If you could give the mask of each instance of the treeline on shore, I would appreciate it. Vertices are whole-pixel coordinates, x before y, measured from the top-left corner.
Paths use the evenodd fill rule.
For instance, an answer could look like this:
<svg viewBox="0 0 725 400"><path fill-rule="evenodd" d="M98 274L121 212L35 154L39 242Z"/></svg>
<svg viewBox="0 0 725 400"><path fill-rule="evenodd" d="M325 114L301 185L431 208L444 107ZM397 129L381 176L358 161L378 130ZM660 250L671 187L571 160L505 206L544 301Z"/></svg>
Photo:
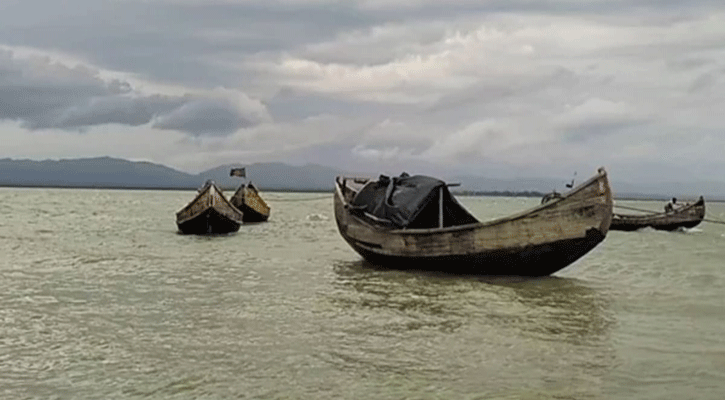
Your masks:
<svg viewBox="0 0 725 400"><path fill-rule="evenodd" d="M451 192L455 195L460 196L480 196L503 197L543 197L544 193L537 191L480 191L462 190L464 191L459 191Z"/></svg>

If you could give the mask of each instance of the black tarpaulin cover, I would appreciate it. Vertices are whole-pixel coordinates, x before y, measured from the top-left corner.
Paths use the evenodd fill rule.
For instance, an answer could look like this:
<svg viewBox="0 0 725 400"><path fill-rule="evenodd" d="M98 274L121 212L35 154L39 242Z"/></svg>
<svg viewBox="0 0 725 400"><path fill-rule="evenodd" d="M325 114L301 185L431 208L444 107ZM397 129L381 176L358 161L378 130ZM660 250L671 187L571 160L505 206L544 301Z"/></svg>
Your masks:
<svg viewBox="0 0 725 400"><path fill-rule="evenodd" d="M375 217L391 227L406 228L432 228L439 227L439 216L440 212L439 195L443 194L443 227L479 222L459 204L449 191L445 183L438 179L421 175L410 176L404 173L397 177L391 178L382 174L377 181L370 182L356 195L351 204L355 210L363 211Z"/></svg>

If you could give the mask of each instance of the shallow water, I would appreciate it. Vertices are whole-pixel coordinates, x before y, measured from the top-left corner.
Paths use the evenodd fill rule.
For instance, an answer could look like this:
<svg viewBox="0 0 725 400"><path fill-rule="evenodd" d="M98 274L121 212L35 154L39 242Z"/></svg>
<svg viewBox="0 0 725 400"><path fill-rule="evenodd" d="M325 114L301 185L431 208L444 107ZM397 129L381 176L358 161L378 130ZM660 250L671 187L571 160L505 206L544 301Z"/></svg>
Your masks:
<svg viewBox="0 0 725 400"><path fill-rule="evenodd" d="M206 399L227 398L403 399L499 398L510 399L646 399L679 398L720 399L725 391L725 225L706 223L686 232L612 232L594 251L554 276L541 279L457 277L371 269L338 235L333 216L331 194L262 193L273 209L269 223L244 226L235 235L207 237L177 235L173 214L193 197L193 191L139 191L0 188L0 366L0 398ZM503 216L538 204L538 199L466 197L459 200L481 219ZM725 203L708 203L707 218L725 220ZM661 203L623 201L624 205L659 210Z"/></svg>

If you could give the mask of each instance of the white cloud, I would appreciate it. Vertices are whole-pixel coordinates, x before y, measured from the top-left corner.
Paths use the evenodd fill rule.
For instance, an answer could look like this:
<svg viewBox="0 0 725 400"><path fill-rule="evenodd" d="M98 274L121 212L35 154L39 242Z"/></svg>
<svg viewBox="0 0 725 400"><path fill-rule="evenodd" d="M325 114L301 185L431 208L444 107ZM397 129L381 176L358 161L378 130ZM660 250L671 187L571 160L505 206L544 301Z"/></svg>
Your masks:
<svg viewBox="0 0 725 400"><path fill-rule="evenodd" d="M666 70L671 57L668 53L652 54L660 50L670 50L686 56L723 56L723 49L718 45L725 35L724 13L665 25L623 25L591 18L500 15L488 18L475 29L466 31L456 30L440 31L439 23L432 23L430 29L440 35L436 41L414 39L399 26L385 26L349 36L342 35L337 40L306 48L309 59L290 55L260 65L276 72L283 84L312 91L381 102L407 102L428 104L445 94L457 91L479 82L512 81L534 77L561 67L577 72L613 76L618 83L636 88L680 90L709 83L693 82L692 74L676 74ZM339 53L345 53L350 45L360 48L368 45L367 54L377 54L379 49L393 58L373 64L365 64L317 61L330 58ZM408 54L388 51L392 48L407 48ZM672 79L662 80L667 74Z"/></svg>
<svg viewBox="0 0 725 400"><path fill-rule="evenodd" d="M518 121L486 119L486 120L476 121L461 128L449 135L443 136L421 155L421 157L438 160L442 162L450 162L468 163L482 160L508 162L520 148L548 142L551 138L546 131L538 130L529 130L532 127Z"/></svg>
<svg viewBox="0 0 725 400"><path fill-rule="evenodd" d="M637 116L631 106L623 102L610 101L597 98L591 98L576 106L568 105L566 111L554 118L554 122L561 125L565 128L584 128L594 126L611 126L636 122L640 117Z"/></svg>

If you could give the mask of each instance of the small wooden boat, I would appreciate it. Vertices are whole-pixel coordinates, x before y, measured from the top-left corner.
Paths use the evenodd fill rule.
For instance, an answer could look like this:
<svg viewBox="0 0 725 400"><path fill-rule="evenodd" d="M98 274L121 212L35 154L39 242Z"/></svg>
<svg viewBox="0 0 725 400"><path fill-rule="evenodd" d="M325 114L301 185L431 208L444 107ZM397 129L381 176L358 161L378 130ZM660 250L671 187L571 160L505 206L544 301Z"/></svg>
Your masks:
<svg viewBox="0 0 725 400"><path fill-rule="evenodd" d="M192 201L176 214L177 220L177 225L180 232L186 234L217 234L237 232L243 220L243 214L228 201L220 190L213 181L207 181L202 188L200 188L197 195Z"/></svg>
<svg viewBox="0 0 725 400"><path fill-rule="evenodd" d="M537 276L549 275L569 265L597 246L606 237L612 217L612 194L605 170L601 167L594 177L557 198L518 214L481 223L459 204L449 191L444 181L422 176L381 177L377 180L363 178L337 177L334 198L334 211L339 232L355 251L371 263L393 268L427 270L479 275L504 275Z"/></svg>
<svg viewBox="0 0 725 400"><path fill-rule="evenodd" d="M245 223L250 222L262 222L268 220L270 212L270 208L262 198L260 197L258 189L250 182L249 183L241 185L230 199L230 202L243 213L243 220Z"/></svg>
<svg viewBox="0 0 725 400"><path fill-rule="evenodd" d="M634 231L639 229L648 227L659 230L672 231L683 228L691 228L696 226L702 222L705 216L705 203L704 198L700 196L697 202L674 209L670 212L652 212L651 214L641 215L613 214L610 230L625 231Z"/></svg>

